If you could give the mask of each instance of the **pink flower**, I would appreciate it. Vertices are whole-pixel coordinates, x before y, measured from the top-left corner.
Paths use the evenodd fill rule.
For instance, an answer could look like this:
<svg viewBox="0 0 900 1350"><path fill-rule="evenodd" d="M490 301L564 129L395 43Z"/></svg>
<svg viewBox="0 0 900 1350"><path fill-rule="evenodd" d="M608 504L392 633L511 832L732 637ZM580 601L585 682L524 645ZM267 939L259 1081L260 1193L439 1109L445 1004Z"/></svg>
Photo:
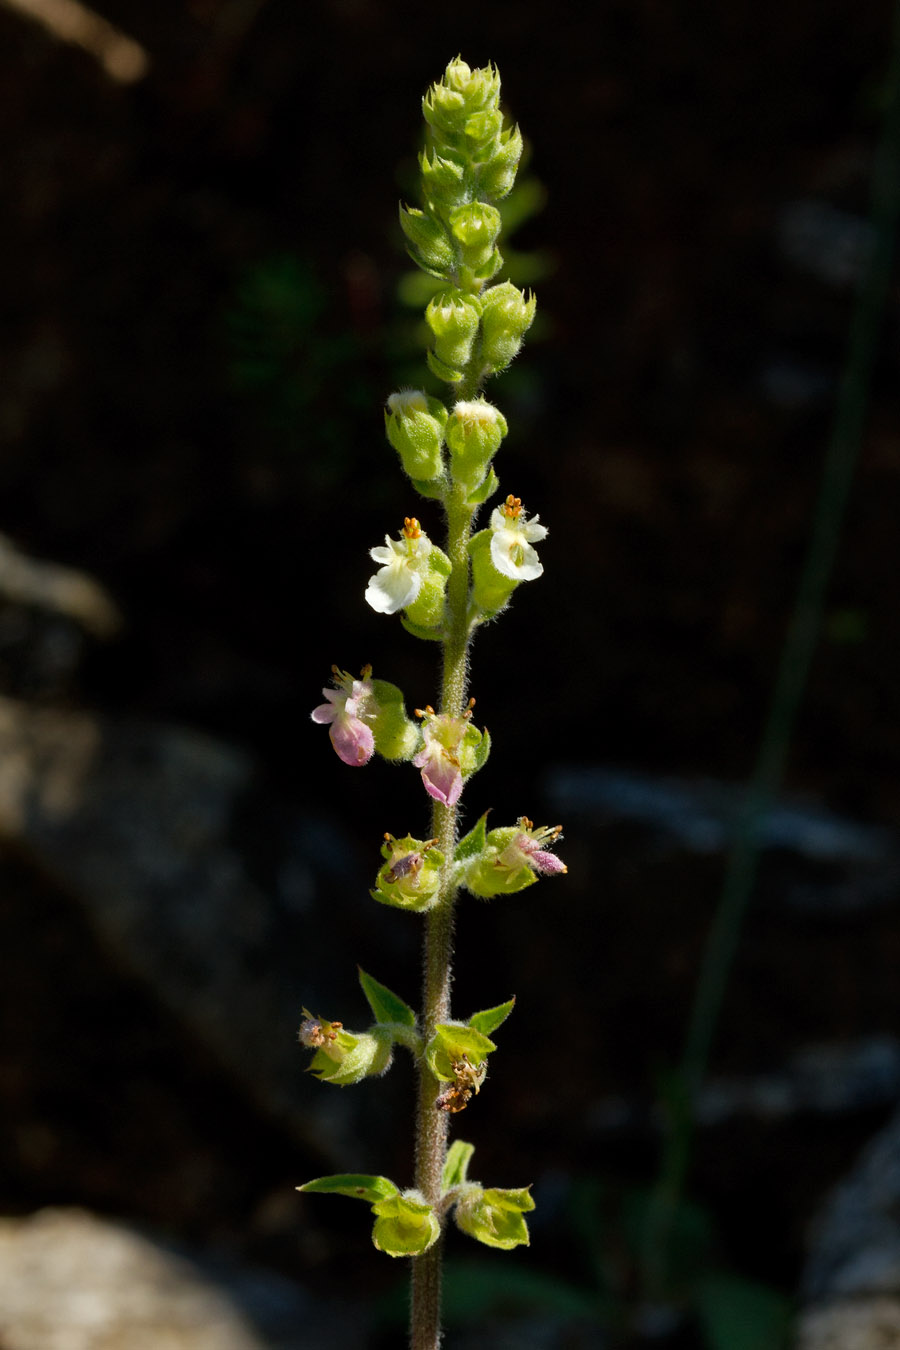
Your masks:
<svg viewBox="0 0 900 1350"><path fill-rule="evenodd" d="M328 702L316 708L311 715L313 721L319 724L330 724L330 739L340 759L349 766L362 766L368 762L374 751L374 732L366 722L377 710L374 691L371 681L371 666L364 667L359 680L333 666L335 688L322 691Z"/></svg>
<svg viewBox="0 0 900 1350"><path fill-rule="evenodd" d="M421 770L423 784L429 796L447 806L453 806L459 799L464 784L459 759L459 753L468 725L467 718L435 714L429 707L421 714L424 718L423 732L424 746L411 762Z"/></svg>
<svg viewBox="0 0 900 1350"><path fill-rule="evenodd" d="M498 861L513 872L524 864L534 872L545 875L567 873L567 867L558 856L542 846L556 842L562 831L562 826L535 828L529 818L523 817L518 820L518 832L500 854Z"/></svg>

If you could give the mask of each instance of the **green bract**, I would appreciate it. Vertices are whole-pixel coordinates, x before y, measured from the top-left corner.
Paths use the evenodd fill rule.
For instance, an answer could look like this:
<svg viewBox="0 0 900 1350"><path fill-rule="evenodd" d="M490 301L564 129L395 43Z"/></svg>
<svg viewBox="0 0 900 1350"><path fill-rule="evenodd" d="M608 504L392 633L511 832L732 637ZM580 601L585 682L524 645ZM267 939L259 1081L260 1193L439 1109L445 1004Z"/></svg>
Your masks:
<svg viewBox="0 0 900 1350"><path fill-rule="evenodd" d="M432 1207L425 1202L419 1191L412 1190L376 1202L371 1208L377 1217L373 1230L372 1238L375 1247L393 1257L419 1255L433 1245L440 1233L440 1226Z"/></svg>
<svg viewBox="0 0 900 1350"><path fill-rule="evenodd" d="M421 573L422 582L418 595L414 601L405 608L405 615L412 624L425 629L432 628L440 624L443 618L445 589L452 570L451 561L440 548L433 544Z"/></svg>
<svg viewBox="0 0 900 1350"><path fill-rule="evenodd" d="M508 1250L520 1245L529 1245L529 1235L523 1214L532 1211L535 1206L529 1188L513 1190L491 1188L486 1190L473 1182L461 1188L462 1192L457 1202L454 1216L458 1227L472 1237L488 1246Z"/></svg>
<svg viewBox="0 0 900 1350"><path fill-rule="evenodd" d="M486 1035L472 1027L461 1023L438 1024L425 1050L425 1057L435 1077L442 1081L453 1082L457 1076L452 1065L466 1061L475 1070L497 1046Z"/></svg>
<svg viewBox="0 0 900 1350"><path fill-rule="evenodd" d="M433 846L434 841L420 841L408 835L400 840L388 835L381 851L386 860L376 879L376 888L370 893L379 902L403 909L423 911L432 907L438 899L444 855Z"/></svg>
<svg viewBox="0 0 900 1350"><path fill-rule="evenodd" d="M394 761L408 761L415 753L421 740L418 726L407 717L402 692L398 687L388 682L372 679L371 684L376 697L377 710L371 720L376 752L386 759Z"/></svg>
<svg viewBox="0 0 900 1350"><path fill-rule="evenodd" d="M378 1026L368 1032L356 1034L344 1031L339 1024L324 1024L334 1028L334 1039L317 1049L309 1068L320 1080L343 1086L356 1084L366 1077L381 1075L390 1065L393 1053L393 1040L389 1032Z"/></svg>
<svg viewBox="0 0 900 1350"><path fill-rule="evenodd" d="M494 566L491 556L492 530L486 529L473 536L469 544L469 551L472 563L472 587L470 608L474 617L488 619L493 617L505 608L519 583L504 576Z"/></svg>

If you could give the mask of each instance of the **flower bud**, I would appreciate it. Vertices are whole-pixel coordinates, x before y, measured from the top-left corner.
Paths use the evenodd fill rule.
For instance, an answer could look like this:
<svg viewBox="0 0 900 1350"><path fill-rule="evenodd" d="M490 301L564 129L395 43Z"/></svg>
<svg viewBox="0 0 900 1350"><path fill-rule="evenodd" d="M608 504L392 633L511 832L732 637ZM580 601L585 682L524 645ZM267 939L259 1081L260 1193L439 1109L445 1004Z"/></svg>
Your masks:
<svg viewBox="0 0 900 1350"><path fill-rule="evenodd" d="M486 1245L506 1250L529 1243L529 1235L523 1214L535 1209L529 1186L518 1190L493 1188L485 1189L475 1183L465 1183L455 1208L455 1222L462 1231Z"/></svg>
<svg viewBox="0 0 900 1350"><path fill-rule="evenodd" d="M376 888L370 894L379 902L403 909L420 912L431 908L437 900L440 887L440 874L444 859L444 854L434 847L435 840L423 841L407 836L399 840L387 833L381 852L386 861L377 875Z"/></svg>
<svg viewBox="0 0 900 1350"><path fill-rule="evenodd" d="M434 296L427 306L425 318L435 337L434 352L438 359L449 368L453 369L465 366L471 358L474 339L478 331L481 309L476 297L457 290L451 290Z"/></svg>
<svg viewBox="0 0 900 1350"><path fill-rule="evenodd" d="M499 145L486 164L480 166L478 179L480 194L497 202L508 195L514 184L523 149L523 142L520 130L517 125L507 129L501 135Z"/></svg>
<svg viewBox="0 0 900 1350"><path fill-rule="evenodd" d="M472 893L482 898L515 893L534 883L539 876L566 873L567 867L549 848L561 835L562 826L535 828L530 820L522 816L515 827L501 827L487 833L485 849L473 859L463 875L462 884Z"/></svg>
<svg viewBox="0 0 900 1350"><path fill-rule="evenodd" d="M447 66L442 80L433 85L423 100L423 115L434 131L436 140L446 139L453 140L463 135L467 119L476 113L499 106L500 78L496 69L491 65L473 70L461 59L457 58Z"/></svg>
<svg viewBox="0 0 900 1350"><path fill-rule="evenodd" d="M385 426L388 440L400 456L404 470L412 480L428 481L438 478L443 472L441 449L443 442L443 429L448 415L442 403L419 390L405 390L388 396Z"/></svg>
<svg viewBox="0 0 900 1350"><path fill-rule="evenodd" d="M489 159L499 150L503 125L503 115L497 108L476 113L466 119L464 130L465 141L473 157L481 159Z"/></svg>
<svg viewBox="0 0 900 1350"><path fill-rule="evenodd" d="M439 277L444 277L455 262L455 249L443 226L432 216L416 208L406 208L400 205L400 224L407 239L408 252L413 259L423 270Z"/></svg>
<svg viewBox="0 0 900 1350"><path fill-rule="evenodd" d="M376 1026L369 1032L357 1034L344 1031L342 1023L315 1018L304 1008L304 1020L298 1033L301 1044L317 1050L308 1069L320 1079L341 1086L355 1084L365 1077L382 1074L390 1066L393 1050L393 1042L389 1029Z"/></svg>
<svg viewBox="0 0 900 1350"><path fill-rule="evenodd" d="M453 235L459 245L463 265L479 273L490 265L496 250L495 245L501 229L501 217L496 208L484 202L471 202L458 207L450 216L450 224Z"/></svg>
<svg viewBox="0 0 900 1350"><path fill-rule="evenodd" d="M508 429L506 419L494 406L480 399L456 402L446 426L446 440L452 453L451 470L453 479L472 491L483 481L491 461Z"/></svg>
<svg viewBox="0 0 900 1350"><path fill-rule="evenodd" d="M440 1233L440 1224L431 1206L424 1202L424 1198L419 1190L408 1190L400 1194L377 1201L372 1207L372 1212L377 1216L372 1235L374 1246L392 1257L421 1255L436 1241Z"/></svg>
<svg viewBox="0 0 900 1350"><path fill-rule="evenodd" d="M464 202L466 197L465 172L463 166L452 159L440 155L435 151L430 159L426 150L419 155L424 198L431 208L446 214Z"/></svg>
<svg viewBox="0 0 900 1350"><path fill-rule="evenodd" d="M482 354L486 363L494 373L508 366L520 349L523 336L532 323L536 308L536 300L532 293L526 300L525 294L508 281L491 287L482 297L483 307L482 330Z"/></svg>

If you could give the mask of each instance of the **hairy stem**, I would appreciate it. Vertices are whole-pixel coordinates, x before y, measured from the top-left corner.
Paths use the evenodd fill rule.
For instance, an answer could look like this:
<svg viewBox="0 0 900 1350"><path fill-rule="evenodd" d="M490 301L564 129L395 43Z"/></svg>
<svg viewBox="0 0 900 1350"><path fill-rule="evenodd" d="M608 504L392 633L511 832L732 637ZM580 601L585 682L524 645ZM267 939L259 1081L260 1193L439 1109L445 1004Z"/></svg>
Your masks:
<svg viewBox="0 0 900 1350"><path fill-rule="evenodd" d="M423 1013L425 1044L432 1038L437 1024L449 1020L454 905L457 891L453 878L453 859L457 833L457 807L433 802L432 833L445 859L439 901L426 917L424 960ZM462 488L453 488L446 503L448 530L447 552L453 566L447 588L441 714L460 716L465 708L468 636L467 611L469 576L468 547L473 511L467 506ZM448 1114L435 1108L440 1086L424 1058L420 1058L416 1134L416 1185L426 1201L440 1211L441 1179L447 1150ZM430 1250L412 1261L411 1350L436 1350L440 1342L440 1318L442 1237Z"/></svg>

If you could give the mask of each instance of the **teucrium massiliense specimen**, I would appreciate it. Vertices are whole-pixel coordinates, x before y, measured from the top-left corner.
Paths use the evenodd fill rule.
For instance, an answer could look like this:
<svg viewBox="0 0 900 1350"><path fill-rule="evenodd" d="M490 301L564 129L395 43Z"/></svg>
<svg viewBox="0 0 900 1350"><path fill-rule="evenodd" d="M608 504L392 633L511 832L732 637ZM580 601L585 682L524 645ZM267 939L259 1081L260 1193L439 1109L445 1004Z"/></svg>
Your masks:
<svg viewBox="0 0 900 1350"><path fill-rule="evenodd" d="M358 679L340 669L312 719L329 726L333 746L344 763L360 767L376 754L417 767L433 810L428 839L386 834L372 896L380 903L422 914L425 927L425 979L420 1013L362 970L359 981L376 1021L362 1033L304 1011L300 1041L315 1052L310 1068L323 1081L343 1087L387 1070L396 1044L410 1051L418 1070L415 1187L403 1191L385 1177L349 1174L308 1181L301 1191L343 1194L366 1201L374 1214L373 1242L390 1256L413 1256L412 1350L434 1350L440 1339L440 1255L442 1230L450 1213L461 1231L488 1246L507 1249L529 1242L525 1216L534 1206L528 1189L487 1188L467 1177L474 1146L458 1140L448 1147L448 1123L483 1090L494 1033L513 1009L513 999L460 1020L450 1014L452 908L461 889L483 899L513 894L566 867L552 850L560 827L536 829L527 818L488 830L485 813L461 840L457 829L457 804L468 780L487 761L491 738L474 724L466 685L468 647L477 628L503 611L520 583L536 580L544 570L534 547L548 532L512 493L492 510L486 527L473 534L475 515L500 486L493 462L508 431L505 415L482 395L483 384L512 362L534 317L536 300L502 278L501 217L497 204L512 188L523 146L518 127L503 125L499 74L493 66L473 70L457 57L422 101L430 142L420 156L422 205L400 207L400 221L413 261L442 284L426 307L429 370L449 388L443 400L421 390L400 390L387 398L385 432L415 492L443 506L447 534L440 548L413 515L370 553L377 566L364 597L379 614L398 615L409 634L441 644L444 667L438 708L426 705L409 718L402 692L364 667Z"/></svg>

